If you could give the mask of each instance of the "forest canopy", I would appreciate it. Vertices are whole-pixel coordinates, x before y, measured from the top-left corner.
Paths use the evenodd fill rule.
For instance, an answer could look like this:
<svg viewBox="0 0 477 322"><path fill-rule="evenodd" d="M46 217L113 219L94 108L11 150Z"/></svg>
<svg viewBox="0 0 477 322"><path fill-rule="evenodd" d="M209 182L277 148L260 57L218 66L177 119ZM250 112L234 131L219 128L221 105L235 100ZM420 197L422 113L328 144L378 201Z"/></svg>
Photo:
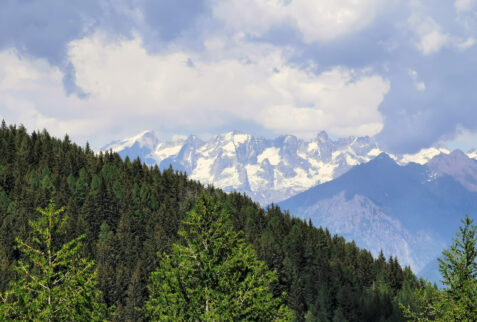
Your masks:
<svg viewBox="0 0 477 322"><path fill-rule="evenodd" d="M67 217L62 234L54 241L59 245L76 238L82 238L81 256L94 260L97 283L102 302L108 307L114 307L115 320L146 320L143 308L152 291L147 287L152 272L158 269L168 256L173 256L174 245L181 241L180 227L182 221L193 208L197 198L203 194L212 196L229 216L230 224L268 269L277 273L269 285L271 295L276 299L284 297L284 304L292 310L298 321L359 321L404 320L398 303L411 305L413 290L424 285L424 281L419 281L409 268L402 268L396 258L373 257L369 251L362 249L325 229L313 227L311 223L295 218L273 205L264 209L242 194L225 192L188 179L186 174L169 169L161 170L157 167L148 167L139 160L122 159L115 152L94 153L88 145L81 147L71 142L67 135L62 140L51 137L46 131L29 133L23 126L8 126L3 122L0 129L0 292L5 292L19 277L14 269L25 255L16 248L16 238L29 242L33 237L28 223L38 218L37 207L45 208L53 198L57 205L65 206Z"/></svg>

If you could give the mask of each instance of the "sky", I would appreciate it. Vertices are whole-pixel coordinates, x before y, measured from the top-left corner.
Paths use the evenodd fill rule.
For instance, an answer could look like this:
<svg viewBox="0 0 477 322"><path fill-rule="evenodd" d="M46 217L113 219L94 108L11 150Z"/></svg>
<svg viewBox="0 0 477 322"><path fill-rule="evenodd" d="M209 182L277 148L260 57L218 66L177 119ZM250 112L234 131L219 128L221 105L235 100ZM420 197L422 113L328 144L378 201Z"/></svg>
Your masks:
<svg viewBox="0 0 477 322"><path fill-rule="evenodd" d="M291 134L310 139L323 129L333 137L373 135L382 149L394 153L412 153L429 146L442 144L467 150L477 145L477 0L359 0L78 0L1 0L0 5L0 117L10 124L24 124L29 131L45 129L61 138L67 132L73 140L83 145L87 140L94 148L151 129L165 138L180 135L208 136L232 130L268 137L284 134Z"/></svg>

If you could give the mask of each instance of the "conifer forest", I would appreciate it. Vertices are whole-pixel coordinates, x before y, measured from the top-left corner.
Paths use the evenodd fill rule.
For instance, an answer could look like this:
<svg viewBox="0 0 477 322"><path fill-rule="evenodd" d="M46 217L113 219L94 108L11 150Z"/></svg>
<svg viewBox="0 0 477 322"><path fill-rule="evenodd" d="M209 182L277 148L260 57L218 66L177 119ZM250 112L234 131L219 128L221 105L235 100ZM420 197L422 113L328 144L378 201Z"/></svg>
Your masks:
<svg viewBox="0 0 477 322"><path fill-rule="evenodd" d="M94 153L88 145L81 147L70 141L69 137L54 138L46 131L29 133L23 126L7 125L3 121L0 131L0 317L4 320L38 320L53 321L68 320L155 321L159 320L344 321L416 321L435 320L476 321L476 231L472 221L466 218L454 245L444 253L440 263L444 282L442 289L416 277L409 267L402 267L397 258L373 257L370 252L341 237L294 217L285 210L273 205L263 208L243 194L229 193L189 180L186 175L171 168L165 170L147 166L139 160L122 159L114 152ZM459 261L462 257L466 261L463 267Z"/></svg>

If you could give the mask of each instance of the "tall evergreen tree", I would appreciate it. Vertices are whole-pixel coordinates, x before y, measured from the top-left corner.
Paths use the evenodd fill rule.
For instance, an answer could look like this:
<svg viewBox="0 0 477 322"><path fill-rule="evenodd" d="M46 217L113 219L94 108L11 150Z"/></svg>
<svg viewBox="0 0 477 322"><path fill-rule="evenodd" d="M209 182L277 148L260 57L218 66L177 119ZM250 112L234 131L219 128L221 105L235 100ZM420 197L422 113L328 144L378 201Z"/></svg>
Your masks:
<svg viewBox="0 0 477 322"><path fill-rule="evenodd" d="M57 321L61 320L76 321L89 321L102 320L107 312L105 305L100 303L101 294L96 289L96 275L94 262L80 256L81 240L84 235L58 246L55 239L65 226L67 221L67 216L62 214L65 208L57 209L52 200L46 208L37 208L41 216L36 220L30 221L33 237L29 243L17 237L17 246L24 256L17 264L16 268L18 279L12 282L8 291L1 295L0 308L0 320L32 320Z"/></svg>
<svg viewBox="0 0 477 322"><path fill-rule="evenodd" d="M442 283L446 286L445 295L456 304L456 312L452 315L458 320L462 319L472 321L477 320L477 226L473 225L473 221L466 215L458 232L453 240L454 241L450 248L443 251L443 258L439 258L439 267L442 277Z"/></svg>
<svg viewBox="0 0 477 322"><path fill-rule="evenodd" d="M159 269L151 274L150 297L145 306L146 314L153 320L216 320L231 321L242 320L269 321L278 319L291 320L291 313L282 303L282 298L274 298L270 290L270 284L276 280L276 273L268 269L263 261L258 260L255 252L232 227L228 215L213 197L203 195L197 199L195 206L183 221L179 234L184 242L174 244L171 256L163 254Z"/></svg>
<svg viewBox="0 0 477 322"><path fill-rule="evenodd" d="M428 284L421 289L417 289L414 293L415 301L417 307L413 311L409 305L405 306L401 304L402 309L405 317L413 321L477 321L477 226L473 225L473 221L466 215L462 221L462 225L453 240L453 244L447 249L443 251L443 257L439 259L440 270L442 277L442 282L446 287L442 292Z"/></svg>

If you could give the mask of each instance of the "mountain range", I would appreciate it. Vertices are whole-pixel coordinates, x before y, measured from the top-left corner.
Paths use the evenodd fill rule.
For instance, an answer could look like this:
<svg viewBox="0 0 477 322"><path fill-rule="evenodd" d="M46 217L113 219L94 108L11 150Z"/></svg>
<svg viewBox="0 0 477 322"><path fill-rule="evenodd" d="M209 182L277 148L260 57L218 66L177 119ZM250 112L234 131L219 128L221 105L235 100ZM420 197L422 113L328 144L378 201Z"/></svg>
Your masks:
<svg viewBox="0 0 477 322"><path fill-rule="evenodd" d="M161 169L171 166L176 170L185 171L190 178L219 187L227 191L241 191L263 205L275 203L292 214L306 220L310 219L314 225L328 228L332 233L342 235L348 240L354 240L359 247L368 248L376 257L381 250L387 256L396 256L401 264L411 266L414 271L434 281L438 281L437 259L443 248L447 247L458 228L459 221L467 212L473 219L477 213L477 150L466 153L459 150L451 152L443 146L424 149L415 154L396 155L382 151L372 137L352 137L333 140L323 131L311 140L304 140L291 135L281 136L274 139L256 138L248 134L233 132L222 134L208 140L202 140L195 136L182 137L162 142L154 131L146 131L134 137L115 142L102 149L116 151L123 157L140 158L149 165L158 165Z"/></svg>
<svg viewBox="0 0 477 322"><path fill-rule="evenodd" d="M291 135L280 136L274 139L256 138L249 134L230 132L222 134L207 140L203 140L193 135L186 138L181 137L168 141L162 141L155 131L146 131L133 137L113 142L103 147L102 150L111 150L118 153L123 157L135 158L140 157L147 165L158 165L162 170L172 165L174 169L186 172L190 178L221 188L226 191L237 191L245 193L253 199L263 205L284 200L319 184L333 180L349 170L356 165L368 162L383 152L372 137L351 137L333 140L323 131L311 140L304 140ZM412 162L423 164L440 153L451 153L445 147L433 147L412 155L391 155L400 165Z"/></svg>

